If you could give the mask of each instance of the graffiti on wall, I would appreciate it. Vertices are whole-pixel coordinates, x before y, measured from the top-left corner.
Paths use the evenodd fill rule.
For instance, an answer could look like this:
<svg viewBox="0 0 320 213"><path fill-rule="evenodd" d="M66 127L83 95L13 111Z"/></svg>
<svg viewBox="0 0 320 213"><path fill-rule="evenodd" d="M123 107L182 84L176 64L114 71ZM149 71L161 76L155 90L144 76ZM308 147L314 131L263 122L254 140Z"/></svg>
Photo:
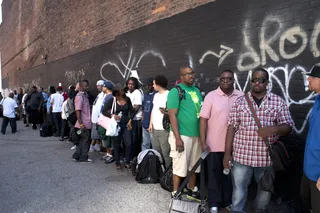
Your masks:
<svg viewBox="0 0 320 213"><path fill-rule="evenodd" d="M82 69L78 70L67 70L65 73L65 77L67 78L68 82L75 85L75 84L79 82L79 80L81 80L85 75L85 71Z"/></svg>

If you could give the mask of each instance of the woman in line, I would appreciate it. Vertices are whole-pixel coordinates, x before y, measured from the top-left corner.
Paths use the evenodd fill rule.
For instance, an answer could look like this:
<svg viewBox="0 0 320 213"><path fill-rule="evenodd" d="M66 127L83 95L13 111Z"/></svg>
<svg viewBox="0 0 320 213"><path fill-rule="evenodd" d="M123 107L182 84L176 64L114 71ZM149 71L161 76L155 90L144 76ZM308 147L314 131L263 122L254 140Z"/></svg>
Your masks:
<svg viewBox="0 0 320 213"><path fill-rule="evenodd" d="M120 128L118 136L114 137L111 137L111 141L113 148L114 155L117 171L123 171L120 161L120 149L121 139L123 139L125 146L125 155L126 159L125 166L126 169L131 170L131 166L130 162L132 155L132 136L131 132L132 126L131 122L134 115L134 110L130 100L126 95L123 89L113 91L113 97L115 98L110 99L104 107L102 114L108 117L114 117L117 122ZM115 100L115 109L111 112Z"/></svg>

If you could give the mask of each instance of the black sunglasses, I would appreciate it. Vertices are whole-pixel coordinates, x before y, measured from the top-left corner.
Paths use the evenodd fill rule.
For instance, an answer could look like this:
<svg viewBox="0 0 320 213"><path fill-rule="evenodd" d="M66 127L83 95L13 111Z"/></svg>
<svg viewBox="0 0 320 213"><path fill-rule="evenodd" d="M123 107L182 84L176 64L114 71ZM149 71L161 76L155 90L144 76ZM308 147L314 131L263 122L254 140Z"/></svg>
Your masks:
<svg viewBox="0 0 320 213"><path fill-rule="evenodd" d="M264 78L255 78L251 80L252 83L256 83L257 82L262 84L266 82L268 80Z"/></svg>

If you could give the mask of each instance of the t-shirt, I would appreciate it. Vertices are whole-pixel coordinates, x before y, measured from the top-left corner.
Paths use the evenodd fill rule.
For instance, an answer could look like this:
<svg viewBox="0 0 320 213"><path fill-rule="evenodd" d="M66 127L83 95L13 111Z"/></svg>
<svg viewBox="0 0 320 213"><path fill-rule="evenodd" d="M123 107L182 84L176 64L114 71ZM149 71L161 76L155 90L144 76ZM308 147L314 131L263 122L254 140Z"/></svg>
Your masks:
<svg viewBox="0 0 320 213"><path fill-rule="evenodd" d="M155 94L153 101L153 107L152 114L153 122L152 124L154 129L157 130L164 130L162 120L163 122L163 114L161 113L160 108L166 108L167 99L169 92L167 89L165 92L161 94L159 93Z"/></svg>
<svg viewBox="0 0 320 213"><path fill-rule="evenodd" d="M64 101L64 96L63 98L62 94L58 93L55 93L51 95L51 99L50 101L52 105L52 111L53 113L57 113L62 112L62 105Z"/></svg>
<svg viewBox="0 0 320 213"><path fill-rule="evenodd" d="M40 105L43 100L43 97L41 93L36 91L36 92L31 93L30 98L30 105L32 110L38 109Z"/></svg>
<svg viewBox="0 0 320 213"><path fill-rule="evenodd" d="M14 99L10 98L6 98L1 101L1 105L3 106L3 116L10 118L15 118L15 108L18 108L17 103Z"/></svg>
<svg viewBox="0 0 320 213"><path fill-rule="evenodd" d="M200 112L203 100L200 90L194 86L188 86L181 83L179 85L181 89L185 91L185 98L179 103L179 93L177 88L171 89L168 95L167 106L168 110L173 109L178 109L178 113L177 116L180 134L186 136L192 137L196 137L200 136L199 128L200 118Z"/></svg>
<svg viewBox="0 0 320 213"><path fill-rule="evenodd" d="M320 97L319 94L316 98L312 111L309 118L309 127L308 134L306 142L304 158L304 172L309 179L313 181L317 182L320 177L320 133L319 129L320 123Z"/></svg>
<svg viewBox="0 0 320 213"><path fill-rule="evenodd" d="M133 120L141 120L142 118L142 108L143 96L143 92L141 90L138 89L134 90L131 94L129 90L126 94L126 96L130 98L133 108L134 106L135 105L140 105L140 107Z"/></svg>
<svg viewBox="0 0 320 213"><path fill-rule="evenodd" d="M91 119L92 123L97 123L101 110L102 105L104 101L105 96L104 92L100 92L96 98L93 104L92 110L92 114Z"/></svg>
<svg viewBox="0 0 320 213"><path fill-rule="evenodd" d="M87 129L91 129L92 127L90 109L90 105L89 100L86 93L82 92L80 92L76 95L75 100L75 110L80 111L81 111L81 119L85 128ZM78 120L77 121L75 125L76 128L80 128L80 124Z"/></svg>
<svg viewBox="0 0 320 213"><path fill-rule="evenodd" d="M151 92L153 93L149 93L145 94L143 104L143 120L142 125L146 130L149 127L150 121L151 112L153 108L153 100L156 93L157 92Z"/></svg>
<svg viewBox="0 0 320 213"><path fill-rule="evenodd" d="M225 141L227 130L227 124L230 111L233 104L239 97L243 95L243 93L235 89L230 96L227 95L219 88L215 90L208 93L204 100L200 115L203 118L208 119L208 123L206 137L206 142L209 147L211 152L225 152Z"/></svg>

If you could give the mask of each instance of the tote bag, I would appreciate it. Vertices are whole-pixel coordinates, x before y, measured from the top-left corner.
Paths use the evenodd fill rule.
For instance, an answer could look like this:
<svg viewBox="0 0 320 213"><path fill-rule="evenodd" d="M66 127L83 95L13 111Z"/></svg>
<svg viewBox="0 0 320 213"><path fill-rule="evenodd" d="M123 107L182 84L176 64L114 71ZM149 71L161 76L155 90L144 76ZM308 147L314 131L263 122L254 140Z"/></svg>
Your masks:
<svg viewBox="0 0 320 213"><path fill-rule="evenodd" d="M111 118L108 117L103 115L104 114L100 113L97 123L98 125L104 127L102 128L107 129L111 121ZM111 115L112 114L116 111L116 98L114 97L113 99L113 103L111 111Z"/></svg>

